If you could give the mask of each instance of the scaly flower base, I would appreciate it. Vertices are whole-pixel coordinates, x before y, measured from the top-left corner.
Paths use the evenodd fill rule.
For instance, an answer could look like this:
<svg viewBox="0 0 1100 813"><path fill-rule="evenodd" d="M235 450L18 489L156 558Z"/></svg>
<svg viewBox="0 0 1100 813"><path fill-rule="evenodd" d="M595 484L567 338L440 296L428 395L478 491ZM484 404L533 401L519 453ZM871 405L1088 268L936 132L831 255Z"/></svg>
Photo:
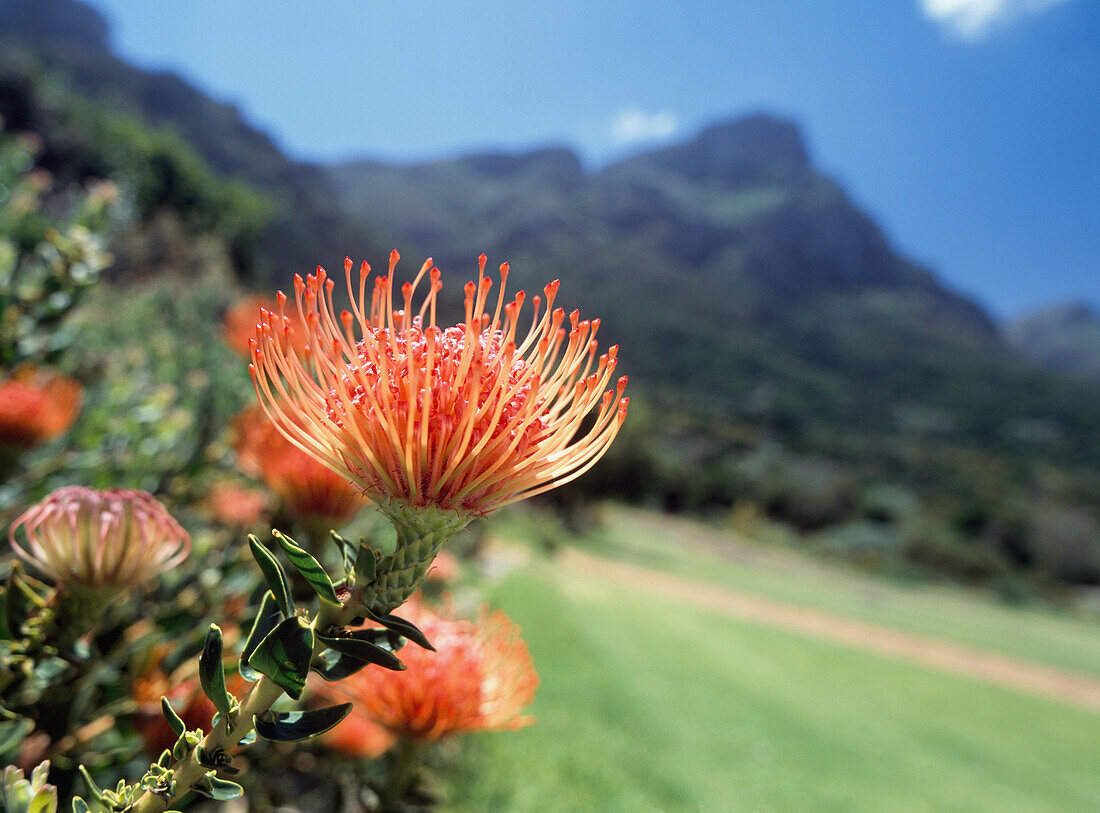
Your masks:
<svg viewBox="0 0 1100 813"><path fill-rule="evenodd" d="M360 599L369 611L377 615L387 614L405 602L418 588L424 580L431 565L446 540L466 527L473 518L470 514L434 506L416 507L395 500L378 506L394 525L397 532L397 542L394 552L383 557L378 564L375 579L368 584L357 587Z"/></svg>

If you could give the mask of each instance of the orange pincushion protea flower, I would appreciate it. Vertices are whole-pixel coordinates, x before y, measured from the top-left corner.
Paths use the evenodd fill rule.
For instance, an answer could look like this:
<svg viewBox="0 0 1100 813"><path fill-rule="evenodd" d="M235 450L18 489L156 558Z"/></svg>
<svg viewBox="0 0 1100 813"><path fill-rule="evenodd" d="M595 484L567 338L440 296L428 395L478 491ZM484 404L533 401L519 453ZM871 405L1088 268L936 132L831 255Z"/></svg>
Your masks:
<svg viewBox="0 0 1100 813"><path fill-rule="evenodd" d="M435 325L436 299L442 285L441 274L428 259L414 281L400 287L401 303L394 303L393 274L399 256L392 252L388 275L374 279L369 311L365 299L369 265L362 263L357 286L352 281L352 261L345 260L345 273L352 310L336 314L332 297L334 283L322 268L305 279L295 277L296 320L285 313L286 296L279 293L276 311L262 310L252 350L252 375L262 407L286 438L318 460L351 480L376 502L415 509L433 506L473 516L539 493L580 476L605 453L625 417L628 399L620 400L627 378L608 390L616 364L617 346L597 356L597 320L584 320L553 306L559 282L546 286L543 297L533 296L534 313L527 335L519 334L524 292L505 302L504 291L509 265L501 265L501 288L494 309L487 304L493 281L484 275L485 257L479 259L479 280L465 285L465 322L445 330ZM296 321L307 325L306 352L296 352ZM418 309L413 309L414 292L426 275L429 289ZM593 411L596 418L586 430L581 425Z"/></svg>
<svg viewBox="0 0 1100 813"><path fill-rule="evenodd" d="M72 426L79 412L83 394L81 386L74 380L56 373L32 368L21 370L0 382L0 444L28 448L60 436Z"/></svg>
<svg viewBox="0 0 1100 813"><path fill-rule="evenodd" d="M520 710L533 699L539 681L525 643L519 636L519 628L501 612L483 612L476 621L449 618L423 610L413 619L438 651L434 653L409 644L399 653L408 670L401 672L367 668L342 681L320 688L327 694L349 700L355 705L352 713L379 724L396 737L420 741L434 741L454 734L484 730L512 730L534 723L533 717L520 715Z"/></svg>
<svg viewBox="0 0 1100 813"><path fill-rule="evenodd" d="M143 583L173 568L185 559L191 548L190 537L153 496L143 491L115 489L100 491L73 486L58 489L16 519L9 533L10 545L19 557L60 585L90 588L102 591L106 588L122 589ZM17 532L22 529L26 545L16 543Z"/></svg>
<svg viewBox="0 0 1100 813"><path fill-rule="evenodd" d="M317 518L339 522L349 519L362 507L363 501L360 492L338 473L324 466L290 442L267 420L258 406L244 411L235 421L236 440L235 447L241 472L262 480L279 498L291 512L302 518Z"/></svg>

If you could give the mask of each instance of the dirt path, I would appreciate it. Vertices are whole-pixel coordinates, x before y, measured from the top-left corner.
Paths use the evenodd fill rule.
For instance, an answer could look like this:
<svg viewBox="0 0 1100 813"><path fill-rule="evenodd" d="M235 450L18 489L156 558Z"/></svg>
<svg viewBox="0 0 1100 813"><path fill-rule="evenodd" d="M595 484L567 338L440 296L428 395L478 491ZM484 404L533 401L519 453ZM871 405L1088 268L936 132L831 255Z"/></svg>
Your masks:
<svg viewBox="0 0 1100 813"><path fill-rule="evenodd" d="M967 677L1017 691L1039 695L1100 713L1100 679L926 636L850 619L812 609L763 598L731 589L622 562L602 558L571 548L561 552L561 563L568 567L660 595L673 601L723 613L736 618L783 629L881 655L907 661L948 673Z"/></svg>

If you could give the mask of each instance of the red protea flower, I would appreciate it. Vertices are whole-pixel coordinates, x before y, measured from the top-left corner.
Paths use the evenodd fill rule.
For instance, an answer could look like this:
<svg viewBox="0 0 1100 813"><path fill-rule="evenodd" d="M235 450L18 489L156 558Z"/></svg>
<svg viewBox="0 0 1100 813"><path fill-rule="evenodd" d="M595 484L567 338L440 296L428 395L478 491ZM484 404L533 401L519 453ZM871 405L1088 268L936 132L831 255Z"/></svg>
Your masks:
<svg viewBox="0 0 1100 813"><path fill-rule="evenodd" d="M322 268L305 280L295 277L296 318L285 313L286 296L280 292L275 310L261 310L250 368L263 409L288 440L356 485L367 495L396 514L406 509L437 508L473 517L552 488L581 475L605 453L625 417L628 399L620 400L627 378L608 390L616 365L617 346L598 356L595 336L600 324L553 307L559 282L545 286L544 297L532 297L534 312L526 335L520 331L523 291L506 303L504 291L509 265L499 267L502 281L494 308L488 301L492 280L484 275L485 257L479 259L479 280L465 286L465 322L445 330L436 325L436 298L442 286L440 271L428 259L413 282L400 287L401 302L395 302L393 275L398 255L392 252L388 275L374 280L369 308L365 300L369 265L362 263L358 284L352 283L352 260L344 261L351 309L336 314L332 298L334 283ZM418 308L413 307L414 292L426 275L429 290ZM305 352L296 349L298 323L307 327Z"/></svg>
<svg viewBox="0 0 1100 813"><path fill-rule="evenodd" d="M501 612L483 612L476 621L446 617L424 610L414 620L436 648L436 653L408 645L399 653L408 670L401 672L367 668L340 682L321 686L321 691L354 702L353 715L359 715L384 727L398 738L432 742L453 734L475 731L516 729L535 722L532 717L519 715L522 708L533 699L539 681L525 643L519 636L519 628Z"/></svg>
<svg viewBox="0 0 1100 813"><path fill-rule="evenodd" d="M259 407L252 407L239 415L234 424L238 465L242 472L262 480L293 514L306 519L313 518L338 523L347 520L361 509L363 501L360 491L339 474L321 464L286 439L265 417Z"/></svg>
<svg viewBox="0 0 1100 813"><path fill-rule="evenodd" d="M60 436L72 426L79 412L83 394L80 384L72 379L54 372L32 368L25 368L0 381L0 443L22 448L28 448Z"/></svg>
<svg viewBox="0 0 1100 813"><path fill-rule="evenodd" d="M11 528L9 537L12 548L19 557L59 585L69 588L90 588L104 594L112 588L123 589L143 583L174 567L184 560L190 551L190 537L155 498L146 492L116 489L101 491L73 486L59 489L16 519ZM21 528L26 542L21 545L15 540Z"/></svg>

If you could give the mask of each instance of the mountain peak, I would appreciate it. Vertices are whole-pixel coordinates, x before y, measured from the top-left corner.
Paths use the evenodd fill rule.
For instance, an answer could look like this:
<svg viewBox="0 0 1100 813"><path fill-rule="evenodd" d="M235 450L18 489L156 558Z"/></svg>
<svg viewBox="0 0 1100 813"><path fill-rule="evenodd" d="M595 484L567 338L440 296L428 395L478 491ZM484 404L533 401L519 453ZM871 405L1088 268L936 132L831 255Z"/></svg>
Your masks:
<svg viewBox="0 0 1100 813"><path fill-rule="evenodd" d="M716 179L732 183L746 183L767 177L786 178L803 175L810 170L810 159L800 130L794 122L767 114L755 114L730 121L713 124L703 129L692 139L681 144L647 152L624 161L617 165L627 167L647 166L673 172L694 180Z"/></svg>
<svg viewBox="0 0 1100 813"><path fill-rule="evenodd" d="M103 15L90 6L75 0L9 0L0 4L0 34L30 43L64 44L81 48L107 51L109 46L109 26Z"/></svg>

